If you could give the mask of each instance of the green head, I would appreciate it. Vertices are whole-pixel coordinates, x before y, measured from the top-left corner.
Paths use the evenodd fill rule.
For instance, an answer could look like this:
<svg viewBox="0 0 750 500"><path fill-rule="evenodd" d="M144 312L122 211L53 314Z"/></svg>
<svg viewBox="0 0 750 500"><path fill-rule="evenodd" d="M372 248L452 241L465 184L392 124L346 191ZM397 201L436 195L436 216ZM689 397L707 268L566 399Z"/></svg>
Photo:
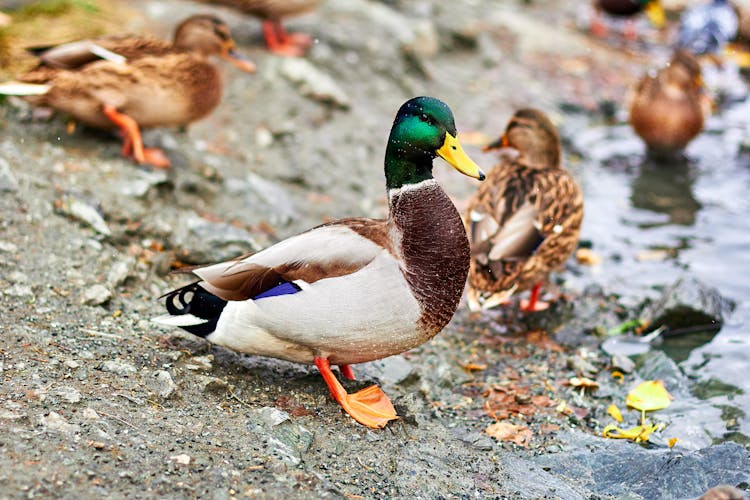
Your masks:
<svg viewBox="0 0 750 500"><path fill-rule="evenodd" d="M392 127L386 152L385 165L386 185L388 189L398 188L408 184L413 184L432 178L432 160L439 155L455 168L466 175L483 180L485 176L478 167L464 152L456 138L457 134L453 115L449 107L440 100L430 97L416 97L403 104L399 110Z"/></svg>

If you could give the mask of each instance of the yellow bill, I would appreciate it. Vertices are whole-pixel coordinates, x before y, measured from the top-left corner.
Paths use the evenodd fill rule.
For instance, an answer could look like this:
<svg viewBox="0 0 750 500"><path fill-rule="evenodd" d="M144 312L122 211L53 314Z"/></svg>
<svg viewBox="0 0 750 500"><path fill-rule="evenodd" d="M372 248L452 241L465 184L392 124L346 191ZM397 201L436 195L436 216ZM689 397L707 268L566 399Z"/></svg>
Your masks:
<svg viewBox="0 0 750 500"><path fill-rule="evenodd" d="M664 27L666 23L666 16L663 8L661 4L658 0L655 0L648 3L645 8L645 12L647 16L650 21L656 28L660 29Z"/></svg>
<svg viewBox="0 0 750 500"><path fill-rule="evenodd" d="M474 161L470 159L464 151L457 138L446 132L444 143L441 148L437 150L437 154L451 165L457 170L465 175L481 180L485 180L485 175Z"/></svg>

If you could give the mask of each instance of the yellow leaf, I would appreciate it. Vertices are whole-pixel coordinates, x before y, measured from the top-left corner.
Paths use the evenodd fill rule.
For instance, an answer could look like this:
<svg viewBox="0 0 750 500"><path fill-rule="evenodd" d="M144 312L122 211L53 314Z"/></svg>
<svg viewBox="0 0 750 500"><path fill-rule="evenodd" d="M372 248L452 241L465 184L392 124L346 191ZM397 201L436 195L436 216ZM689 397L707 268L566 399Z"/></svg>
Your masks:
<svg viewBox="0 0 750 500"><path fill-rule="evenodd" d="M626 429L621 429L614 424L610 424L603 429L602 434L605 437L615 439L629 439L638 442L648 441L650 434L662 427L658 424L648 425L641 425Z"/></svg>
<svg viewBox="0 0 750 500"><path fill-rule="evenodd" d="M667 443L669 448L673 448L678 441L679 440L677 437L673 437L669 439Z"/></svg>
<svg viewBox="0 0 750 500"><path fill-rule="evenodd" d="M621 413L617 406L613 404L612 404L607 408L607 413L611 416L618 422L622 422L623 418Z"/></svg>
<svg viewBox="0 0 750 500"><path fill-rule="evenodd" d="M634 408L643 412L648 411L660 410L669 406L672 397L666 390L661 380L647 381L640 384L627 394L626 401L627 406Z"/></svg>

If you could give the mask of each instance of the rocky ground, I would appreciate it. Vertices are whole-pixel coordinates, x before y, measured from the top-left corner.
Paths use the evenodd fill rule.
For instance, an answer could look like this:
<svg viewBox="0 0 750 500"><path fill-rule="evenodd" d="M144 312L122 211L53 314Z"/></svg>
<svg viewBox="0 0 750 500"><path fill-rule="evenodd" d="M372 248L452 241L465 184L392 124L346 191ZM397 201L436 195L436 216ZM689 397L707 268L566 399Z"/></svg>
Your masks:
<svg viewBox="0 0 750 500"><path fill-rule="evenodd" d="M406 98L421 94L437 95L452 106L468 153L489 169L494 159L479 152L480 144L499 132L514 108L532 104L560 116L559 109L585 114L587 120L604 120L601 103L617 99L647 59L639 47L622 50L590 39L575 28L576 9L561 2L527 5L521 2L382 2L363 0L327 0L319 10L290 24L317 37L306 59L278 59L262 50L258 21L221 9L244 51L259 65L252 77L225 66L226 91L223 103L211 117L183 131L161 130L146 133L146 142L163 147L175 165L169 172L140 168L119 157L119 144L108 135L79 128L71 134L63 117L40 122L24 102L8 98L0 108L0 422L0 497L137 496L239 498L349 497L690 498L721 482L747 487L750 482L750 454L734 442L715 444L705 436L683 436L686 446L666 447L670 432L654 435L649 446L597 437L608 420L605 409L639 379L662 378L678 401L692 398L685 375L659 350L630 362L600 351L601 332L637 315L650 301L616 297L597 287L589 266L573 262L551 290L561 298L549 312L523 317L510 308L486 314L469 313L463 304L450 326L430 343L397 357L355 367L360 379L346 385L353 390L377 381L393 399L401 418L380 432L360 427L332 402L317 372L309 367L233 353L149 322L163 310L158 297L185 280L168 272L177 265L214 261L257 249L333 217L385 215L382 165L383 148L395 111ZM174 19L209 8L177 0L140 3L141 12L127 17L131 29L167 34ZM475 185L438 165L436 172L460 207ZM585 376L601 384L595 393L570 381ZM696 305L719 317L727 306L718 301ZM595 283L584 289L565 286L570 276ZM680 429L679 408L665 417ZM613 369L624 371L625 384L610 377ZM670 307L651 304L653 319ZM676 293L694 297L695 287Z"/></svg>

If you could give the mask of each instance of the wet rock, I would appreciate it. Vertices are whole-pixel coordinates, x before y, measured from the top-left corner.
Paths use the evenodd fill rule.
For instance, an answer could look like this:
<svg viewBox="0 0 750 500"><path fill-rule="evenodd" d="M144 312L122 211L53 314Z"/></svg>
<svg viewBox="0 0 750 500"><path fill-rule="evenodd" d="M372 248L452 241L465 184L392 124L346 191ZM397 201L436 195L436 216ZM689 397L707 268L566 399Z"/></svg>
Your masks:
<svg viewBox="0 0 750 500"><path fill-rule="evenodd" d="M99 366L102 371L113 373L122 376L126 376L131 375L136 373L137 371L136 367L129 363L117 360L106 360Z"/></svg>
<svg viewBox="0 0 750 500"><path fill-rule="evenodd" d="M168 371L160 370L153 373L149 379L148 387L160 398L163 399L169 399L178 395L178 388Z"/></svg>
<svg viewBox="0 0 750 500"><path fill-rule="evenodd" d="M0 192L14 192L18 190L18 182L15 175L11 169L8 161L0 156Z"/></svg>
<svg viewBox="0 0 750 500"><path fill-rule="evenodd" d="M570 479L583 488L588 488L600 495L634 498L694 498L700 496L710 486L718 483L737 484L750 482L750 452L737 443L725 443L690 452L675 451L667 448L646 449L629 442L607 440L581 433L565 433L558 436L562 440L563 452L534 457L533 461L558 475Z"/></svg>
<svg viewBox="0 0 750 500"><path fill-rule="evenodd" d="M44 428L45 430L67 434L71 434L79 431L79 426L74 424L70 424L65 418L52 410L48 415L40 417L39 422Z"/></svg>
<svg viewBox="0 0 750 500"><path fill-rule="evenodd" d="M81 392L72 387L68 386L64 386L58 387L50 391L50 394L57 397L66 402L75 404L80 402L82 398Z"/></svg>
<svg viewBox="0 0 750 500"><path fill-rule="evenodd" d="M651 321L651 328L657 328L663 325L668 329L663 333L665 337L698 331L699 329L710 330L718 330L721 326L724 316L734 308L734 303L729 299L724 297L715 289L708 286L691 276L684 276L679 279L671 286L664 291L661 298L645 309L642 316Z"/></svg>
<svg viewBox="0 0 750 500"><path fill-rule="evenodd" d="M80 367L80 366L81 365L74 360L70 360L70 359L63 362L64 366L73 370L74 370Z"/></svg>
<svg viewBox="0 0 750 500"><path fill-rule="evenodd" d="M624 373L631 373L635 368L635 362L631 359L624 355L616 354L612 356L611 363L613 367Z"/></svg>
<svg viewBox="0 0 750 500"><path fill-rule="evenodd" d="M169 176L165 170L151 170L153 171L137 170L133 179L129 179L118 186L119 192L124 195L134 198L144 198L152 188L165 183L169 181Z"/></svg>
<svg viewBox="0 0 750 500"><path fill-rule="evenodd" d="M85 408L82 413L84 418L91 420L95 420L99 419L99 415L98 414L94 409L90 408Z"/></svg>
<svg viewBox="0 0 750 500"><path fill-rule="evenodd" d="M95 306L104 304L112 299L112 293L109 288L101 284L95 284L84 291L80 302L84 305L90 305Z"/></svg>
<svg viewBox="0 0 750 500"><path fill-rule="evenodd" d="M211 354L203 356L195 356L190 359L190 362L185 365L185 368L192 370L208 370L212 369L212 364L214 360L214 355Z"/></svg>
<svg viewBox="0 0 750 500"><path fill-rule="evenodd" d="M265 407L252 411L248 418L248 429L260 434L266 438L265 444L267 452L279 458L282 462L297 467L302 461L303 456L312 443L313 435L308 429L292 421L290 415L285 412L272 407Z"/></svg>
<svg viewBox="0 0 750 500"><path fill-rule="evenodd" d="M107 236L111 236L111 231L104 220L102 216L96 208L87 202L72 195L68 195L55 201L55 210L89 226L100 234Z"/></svg>
<svg viewBox="0 0 750 500"><path fill-rule="evenodd" d="M323 72L306 59L300 58L279 58L275 60L279 68L274 68L279 74L293 83L298 85L303 94L321 102L331 104L343 109L348 109L350 106L350 99L344 91L338 85L331 76Z"/></svg>
<svg viewBox="0 0 750 500"><path fill-rule="evenodd" d="M197 216L195 213L181 218L173 236L174 245L179 249L175 252L182 261L196 264L230 259L242 254L259 250L252 235L247 231L227 223L212 222Z"/></svg>

